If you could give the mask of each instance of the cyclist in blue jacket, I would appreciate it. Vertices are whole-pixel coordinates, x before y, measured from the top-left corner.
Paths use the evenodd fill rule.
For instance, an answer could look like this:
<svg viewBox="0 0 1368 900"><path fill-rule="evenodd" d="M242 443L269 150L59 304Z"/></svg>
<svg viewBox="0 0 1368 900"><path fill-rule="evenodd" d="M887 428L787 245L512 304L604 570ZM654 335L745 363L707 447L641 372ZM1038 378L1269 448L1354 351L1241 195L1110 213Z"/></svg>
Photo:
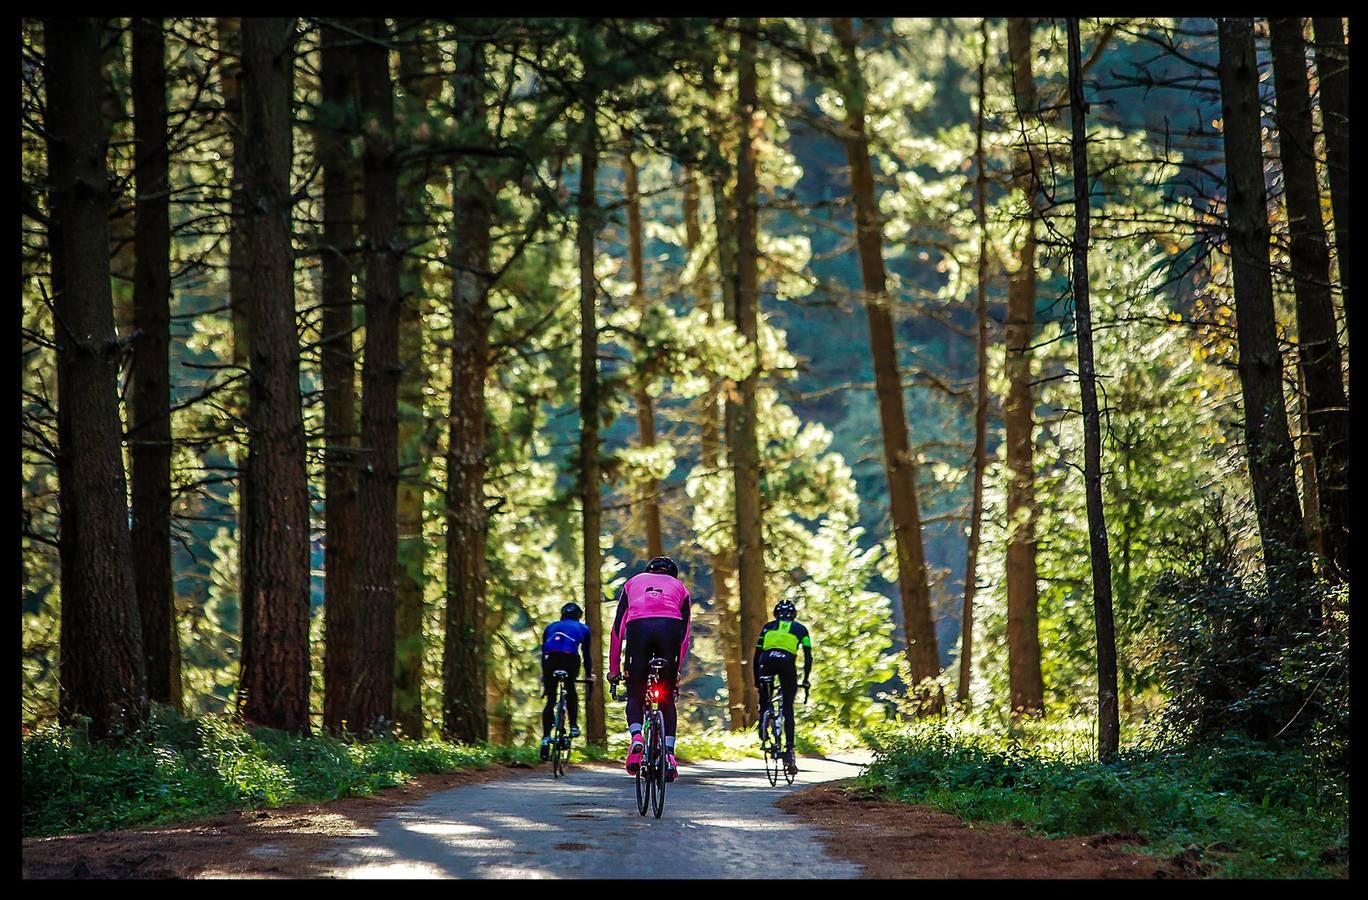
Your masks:
<svg viewBox="0 0 1368 900"><path fill-rule="evenodd" d="M540 747L541 760L549 759L551 737L550 732L554 718L555 688L554 672L561 669L568 673L566 688L571 737L579 737L577 680L579 669L580 654L583 654L585 678L590 680L593 675L589 644L590 628L582 622L583 610L577 603L569 602L562 607L560 620L549 625L544 631L542 643L542 677L545 701L542 717L544 735Z"/></svg>

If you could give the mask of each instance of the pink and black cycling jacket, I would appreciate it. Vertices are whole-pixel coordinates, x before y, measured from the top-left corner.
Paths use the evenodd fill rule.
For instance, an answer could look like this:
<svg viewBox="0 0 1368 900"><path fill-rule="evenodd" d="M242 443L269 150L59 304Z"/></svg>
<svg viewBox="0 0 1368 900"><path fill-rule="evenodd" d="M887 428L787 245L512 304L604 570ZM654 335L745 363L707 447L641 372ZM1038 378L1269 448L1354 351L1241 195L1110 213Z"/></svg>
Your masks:
<svg viewBox="0 0 1368 900"><path fill-rule="evenodd" d="M617 674L622 640L629 622L636 619L653 618L671 618L683 620L685 627L679 658L682 667L690 642L690 593L681 581L667 574L646 572L632 577L623 586L619 593L619 613L611 635L610 650L610 674Z"/></svg>

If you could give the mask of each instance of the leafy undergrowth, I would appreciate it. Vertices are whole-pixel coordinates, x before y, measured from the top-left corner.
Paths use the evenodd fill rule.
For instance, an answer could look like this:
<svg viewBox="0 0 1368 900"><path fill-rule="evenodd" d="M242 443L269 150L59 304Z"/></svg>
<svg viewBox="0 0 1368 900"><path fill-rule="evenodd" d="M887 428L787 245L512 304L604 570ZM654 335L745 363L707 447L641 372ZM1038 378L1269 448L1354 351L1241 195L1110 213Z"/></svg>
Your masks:
<svg viewBox="0 0 1368 900"><path fill-rule="evenodd" d="M1235 737L1199 744L1161 747L1155 743L1125 748L1114 762L1103 766L1092 759L1095 738L1088 721L1055 719L1002 730L964 720L916 722L872 734L876 757L864 781L881 786L895 799L929 805L968 819L1021 824L1051 836L1109 833L1129 836L1147 852L1174 860L1191 871L1215 877L1345 877L1348 857L1348 776L1297 747L1278 747Z"/></svg>
<svg viewBox="0 0 1368 900"><path fill-rule="evenodd" d="M366 742L343 740L320 734L301 738L271 729L246 727L229 717L215 715L186 720L167 708L158 707L143 730L120 741L90 744L79 731L50 726L25 737L22 746L22 834L34 837L69 833L156 826L234 810L312 803L365 794L404 783L419 774L474 769L503 763L535 763L538 746L461 745L435 740L382 739ZM758 742L753 730L733 733L718 729L691 731L685 725L679 739L679 756L687 761L756 757ZM626 731L615 730L603 749L576 740L574 760L619 760L627 754ZM855 744L850 734L820 731L798 736L800 752L823 752Z"/></svg>
<svg viewBox="0 0 1368 900"><path fill-rule="evenodd" d="M362 743L320 735L297 737L270 729L245 727L230 718L212 715L189 720L159 708L142 731L119 742L91 744L78 732L49 726L25 738L22 747L22 822L25 837L152 826L233 810L316 802L361 795L405 783L414 775L476 768L507 762L532 762L536 749L453 744L434 740L378 740Z"/></svg>

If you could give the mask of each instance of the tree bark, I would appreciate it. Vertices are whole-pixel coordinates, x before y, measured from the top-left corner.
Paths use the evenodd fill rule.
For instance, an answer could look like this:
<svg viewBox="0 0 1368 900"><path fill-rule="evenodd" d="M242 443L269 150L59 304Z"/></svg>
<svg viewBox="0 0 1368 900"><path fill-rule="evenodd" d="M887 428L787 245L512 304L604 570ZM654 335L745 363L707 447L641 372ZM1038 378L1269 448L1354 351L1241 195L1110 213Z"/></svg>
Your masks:
<svg viewBox="0 0 1368 900"><path fill-rule="evenodd" d="M452 176L456 237L452 249L453 330L446 507L447 592L444 649L444 731L449 738L468 742L486 740L490 737L487 697L486 579L485 568L488 522L485 505L486 435L485 386L489 354L488 337L492 314L488 301L491 233L495 202L486 185L471 174L467 163L458 159L453 163ZM485 132L484 45L472 41L459 49L455 90L464 130Z"/></svg>
<svg viewBox="0 0 1368 900"><path fill-rule="evenodd" d="M400 252L397 185L398 171L395 157L393 92L389 64L389 32L382 17L359 21L356 29L367 36L356 52L364 144L364 190L366 274L365 317L366 334L362 378L361 444L358 507L360 520L355 649L349 717L352 728L362 733L383 731L392 721L395 644L395 584L397 561L398 414L400 291Z"/></svg>
<svg viewBox="0 0 1368 900"><path fill-rule="evenodd" d="M1003 407L1008 477L1006 575L1008 603L1007 637L1009 666L1010 702L1013 714L1041 715L1044 709L1038 626L1038 597L1035 525L1037 512L1034 497L1034 401L1032 391L1031 346L1036 300L1036 276L1035 265L1039 186L1034 155L1029 144L1017 157L1018 175L1013 186L1020 191L1027 210L1024 233L1018 255L1018 268L1009 278L1004 343L1008 393ZM1009 60L1011 64L1014 100L1024 133L1026 117L1037 113L1038 101L1032 66L1032 20L1025 18L1008 19Z"/></svg>
<svg viewBox="0 0 1368 900"><path fill-rule="evenodd" d="M164 33L161 19L134 19L132 31L132 69L135 141L134 332L129 395L132 517L131 540L149 699L180 708L181 692L171 553L171 452L169 352L170 334L170 273L169 168Z"/></svg>
<svg viewBox="0 0 1368 900"><path fill-rule="evenodd" d="M960 664L956 700L961 705L969 703L972 672L974 602L977 584L977 566L981 535L984 471L986 467L987 395L987 288L988 258L986 226L986 177L983 146L987 51L988 47L987 20L982 18L980 28L981 56L978 74L978 102L975 123L975 211L979 237L976 288L976 317L977 321L975 434L970 528L964 582L964 595L962 611Z"/></svg>
<svg viewBox="0 0 1368 900"><path fill-rule="evenodd" d="M442 180L442 168L434 165L428 154L401 174L399 193L405 205L402 244L407 249L401 271L401 298L399 358L403 371L398 391L399 430L398 434L399 476L397 506L396 634L394 688L394 717L403 734L421 738L425 732L422 704L424 643L424 575L426 548L423 532L424 486L427 481L429 444L423 405L428 371L423 359L423 316L426 294L423 276L429 247L424 239L432 230L426 219L425 199L429 185ZM431 74L438 69L435 42L424 42L420 25L409 30L400 42L400 76L409 115L421 121L440 94L441 79Z"/></svg>
<svg viewBox="0 0 1368 900"><path fill-rule="evenodd" d="M1325 548L1322 538L1319 496L1315 467L1315 459L1310 440L1311 427L1308 415L1305 379L1302 362L1297 363L1298 430L1294 440L1302 486L1303 521L1310 549L1319 556L1325 557Z"/></svg>
<svg viewBox="0 0 1368 900"><path fill-rule="evenodd" d="M244 217L240 230L251 267L246 273L246 310L254 331L249 397L246 517L243 523L245 610L242 663L238 702L243 719L252 723L304 734L309 731L310 654L309 649L310 576L310 518L299 375L299 345L294 304L294 258L291 237L292 98L295 20L288 18L247 18L242 24L242 141L240 149Z"/></svg>
<svg viewBox="0 0 1368 900"><path fill-rule="evenodd" d="M248 580L253 569L245 536L252 493L248 484L246 432L247 394L250 390L250 372L248 296L251 289L247 279L251 266L244 238L243 177L245 168L241 89L241 20L237 17L219 17L216 21L224 121L228 147L229 194L228 245L229 305L231 332L231 361L234 369L247 379L248 388L232 388L225 399L235 437L233 448L238 480L237 522L240 634L246 634L251 627L253 612L249 599L256 594ZM239 669L246 663L245 655L251 648L244 643L240 646Z"/></svg>
<svg viewBox="0 0 1368 900"><path fill-rule="evenodd" d="M355 115L356 103L354 39L337 29L325 26L322 35L321 98L333 127L323 126L318 133L318 153L323 172L322 337L320 350L323 388L325 445L325 597L324 726L333 733L343 732L350 686L354 633L356 566L359 523L357 515L356 416L353 285L356 236L355 208L360 187L356 164L346 154L346 140L356 130Z"/></svg>
<svg viewBox="0 0 1368 900"><path fill-rule="evenodd" d="M1119 748L1119 720L1115 634L1113 621L1111 575L1102 486L1100 423L1093 352L1088 275L1088 253L1090 230L1090 181L1087 156L1086 113L1082 76L1079 20L1068 18L1068 41L1073 175L1075 199L1075 229L1073 239L1073 291L1081 398L1085 443L1085 478L1098 669L1098 757L1104 763L1114 758Z"/></svg>
<svg viewBox="0 0 1368 900"><path fill-rule="evenodd" d="M644 327L647 309L645 290L642 227L637 169L629 140L623 152L623 162L628 221L629 263L633 281L633 304L639 310ZM637 366L638 383L634 393L640 445L644 448L655 446L655 425L653 399L647 390L653 367L650 361L651 348L643 344L639 351L642 357ZM646 495L642 506L648 559L664 555L658 494L658 482L651 478L646 485Z"/></svg>
<svg viewBox="0 0 1368 900"><path fill-rule="evenodd" d="M1350 458L1350 425L1331 284L1329 247L1321 215L1320 187L1316 169L1310 88L1301 17L1269 19L1281 158L1291 243L1290 258L1294 286L1299 350L1319 506L1319 528L1324 549L1325 575L1348 582L1351 564L1348 478Z"/></svg>
<svg viewBox="0 0 1368 900"><path fill-rule="evenodd" d="M710 554L712 589L719 621L719 633L728 693L729 721L732 731L745 728L745 699L748 693L742 669L738 611L732 585L736 572L735 549ZM719 398L721 394L721 380L714 372L710 377L710 387L701 399L700 465L709 478L723 478L722 436L719 424ZM699 212L699 190L695 174L688 171L685 182L684 211L687 250L691 258L702 240ZM724 200L719 184L713 187L713 208L719 224L717 244L719 255L718 267L724 285L730 284L730 264L724 265L720 257L727 245L721 223L729 204ZM701 274L693 286L696 302L704 311L709 326L716 322L712 292Z"/></svg>
<svg viewBox="0 0 1368 900"><path fill-rule="evenodd" d="M734 499L739 569L740 647L753 647L767 618L763 548L763 517L760 484L760 454L758 445L756 390L762 365L758 340L759 309L757 232L758 202L756 143L758 139L758 92L756 62L755 20L745 18L740 39L738 97L736 120L739 138L735 211L736 259L733 320L746 343L744 351L750 370L726 403L727 443L734 480ZM746 691L745 725L758 721L758 704L753 691ZM741 652L742 677L750 676L750 654Z"/></svg>
<svg viewBox="0 0 1368 900"><path fill-rule="evenodd" d="M59 714L65 724L88 716L90 737L100 739L133 731L147 719L148 695L126 501L117 392L119 346L115 334L110 277L106 139L99 106L100 84L99 19L45 19L43 31L48 98L46 119L55 340L57 344L61 593Z"/></svg>
<svg viewBox="0 0 1368 900"><path fill-rule="evenodd" d="M899 584L909 664L920 709L924 712L938 711L944 702L940 692L926 690L922 683L939 675L940 668L923 547L917 489L916 461L910 450L895 336L882 253L882 236L864 121L864 83L856 53L856 41L849 17L832 19L833 30L844 51L846 69L846 147L856 219L857 235L890 498L890 507L898 559Z"/></svg>
<svg viewBox="0 0 1368 900"><path fill-rule="evenodd" d="M1349 121L1350 105L1349 93L1350 51L1346 38L1344 20L1339 17L1315 17L1313 21L1316 46L1315 55L1319 89L1319 98L1326 144L1326 166L1330 188L1337 265L1351 358L1353 357L1356 311L1350 299L1350 266L1352 259L1350 239L1350 170L1351 166Z"/></svg>
<svg viewBox="0 0 1368 900"><path fill-rule="evenodd" d="M1295 457L1290 437L1282 387L1282 359L1278 347L1269 262L1269 229L1264 182L1257 64L1251 19L1225 18L1218 20L1219 63L1227 189L1228 231L1234 281L1240 378L1244 403L1246 449L1266 569L1270 578L1291 574L1301 578L1308 548L1297 496L1294 473Z"/></svg>
<svg viewBox="0 0 1368 900"><path fill-rule="evenodd" d="M596 181L598 161L596 106L592 99L584 102L584 132L582 136L580 185L577 203L577 237L580 277L580 305L581 327L579 371L580 383L580 488L582 507L582 533L584 560L583 585L591 657L600 667L605 657L603 641L603 595L601 581L602 561L599 539L601 515L599 444L599 394L596 302L597 284L594 274L594 238L600 221L596 197ZM585 694L588 742L601 745L607 741L606 712L602 690Z"/></svg>

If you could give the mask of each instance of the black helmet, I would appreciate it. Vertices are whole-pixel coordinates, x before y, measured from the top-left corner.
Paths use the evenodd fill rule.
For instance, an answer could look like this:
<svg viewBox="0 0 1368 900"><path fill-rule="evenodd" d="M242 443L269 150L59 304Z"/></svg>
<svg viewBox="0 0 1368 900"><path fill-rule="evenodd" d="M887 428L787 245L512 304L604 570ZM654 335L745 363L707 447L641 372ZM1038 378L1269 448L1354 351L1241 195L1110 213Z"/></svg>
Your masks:
<svg viewBox="0 0 1368 900"><path fill-rule="evenodd" d="M662 573L674 577L678 577L678 570L677 566L669 557L659 556L652 559L648 564L646 568L647 572Z"/></svg>
<svg viewBox="0 0 1368 900"><path fill-rule="evenodd" d="M561 615L563 619L567 618L577 620L582 619L583 611L581 607L576 602L568 602L561 607Z"/></svg>
<svg viewBox="0 0 1368 900"><path fill-rule="evenodd" d="M775 618L781 620L792 620L796 618L796 606L791 600L785 599L778 602L773 610Z"/></svg>

